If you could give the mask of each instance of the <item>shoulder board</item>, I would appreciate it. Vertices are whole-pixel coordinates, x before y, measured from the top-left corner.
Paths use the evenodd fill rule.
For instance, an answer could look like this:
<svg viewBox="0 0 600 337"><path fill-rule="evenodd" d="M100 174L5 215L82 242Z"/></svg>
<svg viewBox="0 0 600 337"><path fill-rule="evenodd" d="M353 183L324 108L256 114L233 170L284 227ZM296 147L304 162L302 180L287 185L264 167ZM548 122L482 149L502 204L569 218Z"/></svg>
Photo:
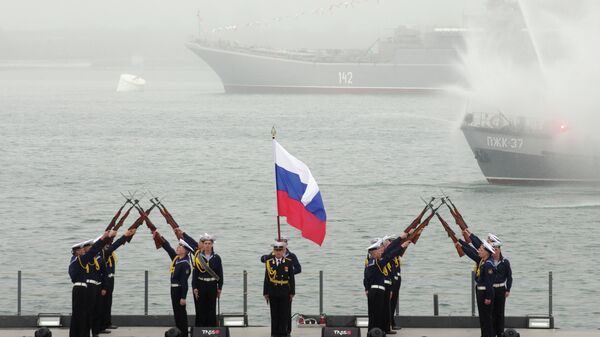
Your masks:
<svg viewBox="0 0 600 337"><path fill-rule="evenodd" d="M486 265L488 264L493 267L494 267L494 263L493 261L488 259L488 261L487 259L485 263Z"/></svg>
<svg viewBox="0 0 600 337"><path fill-rule="evenodd" d="M292 262L291 261L293 260L291 259L286 257L285 260Z"/></svg>
<svg viewBox="0 0 600 337"><path fill-rule="evenodd" d="M371 266L375 265L375 260L373 259L369 259L367 263L367 266Z"/></svg>

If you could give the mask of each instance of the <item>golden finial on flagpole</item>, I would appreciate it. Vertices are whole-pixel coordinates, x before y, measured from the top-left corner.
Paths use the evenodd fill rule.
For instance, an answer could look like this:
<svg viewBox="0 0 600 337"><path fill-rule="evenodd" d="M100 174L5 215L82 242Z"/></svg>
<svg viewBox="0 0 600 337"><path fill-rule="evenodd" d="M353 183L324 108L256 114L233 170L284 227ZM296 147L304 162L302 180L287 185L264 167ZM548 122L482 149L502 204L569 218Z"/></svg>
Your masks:
<svg viewBox="0 0 600 337"><path fill-rule="evenodd" d="M277 134L274 124L271 131L272 139L275 139L276 134L276 132Z"/></svg>

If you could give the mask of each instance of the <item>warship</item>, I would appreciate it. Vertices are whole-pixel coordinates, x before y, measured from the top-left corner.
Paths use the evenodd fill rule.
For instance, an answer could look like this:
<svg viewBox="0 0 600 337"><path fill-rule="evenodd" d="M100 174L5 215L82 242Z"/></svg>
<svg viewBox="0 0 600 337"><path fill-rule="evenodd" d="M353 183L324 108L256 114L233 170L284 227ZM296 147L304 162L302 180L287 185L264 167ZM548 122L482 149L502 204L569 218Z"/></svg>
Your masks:
<svg viewBox="0 0 600 337"><path fill-rule="evenodd" d="M463 85L466 81L460 67L460 52L464 47L464 30L460 28L409 28L404 26L396 28L391 37L376 40L370 47L363 49L302 49L292 50L240 45L230 41L211 41L207 39L195 39L186 46L208 64L220 78L226 93L387 93L440 91L456 85Z"/></svg>

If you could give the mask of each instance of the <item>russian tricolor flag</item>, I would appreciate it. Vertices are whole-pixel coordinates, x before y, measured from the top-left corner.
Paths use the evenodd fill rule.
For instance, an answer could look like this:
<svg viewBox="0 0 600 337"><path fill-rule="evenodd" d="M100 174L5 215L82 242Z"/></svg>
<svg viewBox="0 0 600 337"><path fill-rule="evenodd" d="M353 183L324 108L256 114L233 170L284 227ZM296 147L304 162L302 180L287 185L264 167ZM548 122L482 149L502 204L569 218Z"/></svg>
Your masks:
<svg viewBox="0 0 600 337"><path fill-rule="evenodd" d="M317 184L308 167L302 162L287 152L277 141L273 140L275 163L278 215L285 216L288 224L298 229L302 232L302 236L322 246L326 231L326 215L320 191Z"/></svg>

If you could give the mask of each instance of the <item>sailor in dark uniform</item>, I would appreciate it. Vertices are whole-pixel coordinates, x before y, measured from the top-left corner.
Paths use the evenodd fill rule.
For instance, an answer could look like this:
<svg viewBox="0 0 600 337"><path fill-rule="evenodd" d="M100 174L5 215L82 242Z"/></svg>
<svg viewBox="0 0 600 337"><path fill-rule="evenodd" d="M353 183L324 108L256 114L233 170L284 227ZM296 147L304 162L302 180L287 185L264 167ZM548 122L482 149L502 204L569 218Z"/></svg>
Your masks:
<svg viewBox="0 0 600 337"><path fill-rule="evenodd" d="M279 241L285 243L285 248L284 257L292 260L293 270L294 275L301 273L301 266L297 257L296 254L292 253L288 248L288 237L281 235L279 240L276 237L275 241ZM291 310L292 312L292 302L291 300L289 306L290 312L288 313L289 317L288 328L288 335L291 334L292 326L292 318L291 320L292 315ZM269 253L271 254L261 255L261 262L265 263L269 259L273 257L273 252Z"/></svg>
<svg viewBox="0 0 600 337"><path fill-rule="evenodd" d="M179 240L179 244L175 251L167 241L163 239L163 248L168 254L171 259L170 271L171 277L171 299L176 327L182 332L181 337L188 337L188 326L186 306L186 299L188 288L188 280L191 270L191 263L189 253L194 250L183 240ZM157 230L153 234L154 237L161 237Z"/></svg>
<svg viewBox="0 0 600 337"><path fill-rule="evenodd" d="M263 288L263 294L267 302L270 306L271 324L271 337L284 337L288 336L288 325L290 321L289 315L290 311L289 307L295 294L295 283L293 265L292 259L284 257L285 243L276 241L273 245L273 257L269 259L265 262L265 274Z"/></svg>
<svg viewBox="0 0 600 337"><path fill-rule="evenodd" d="M411 242L407 240L403 241L407 236L406 232L399 236L399 237L389 243L384 250L383 239L376 239L368 248L369 254L365 262L364 278L363 283L368 300L368 312L369 318L368 331L374 328L378 328L385 332L390 329L385 325L389 323L389 311L386 315L386 306L389 306L389 296L385 298L386 288L386 278L390 277L391 272L386 266L394 256L402 253Z"/></svg>
<svg viewBox="0 0 600 337"><path fill-rule="evenodd" d="M192 284L196 314L195 317L195 326L200 327L217 327L217 300L220 296L223 285L223 271L222 262L220 256L214 252L214 237L206 233L200 237L198 243L186 233L181 232L185 241L194 249L192 260L193 271L192 278Z"/></svg>
<svg viewBox="0 0 600 337"><path fill-rule="evenodd" d="M401 255L397 254L388 262L389 266L388 268L391 270L391 280L392 284L390 290L390 317L389 321L390 329L385 333L392 334L396 334L391 330L397 330L401 328L395 325L394 318L399 296L399 291L401 284ZM383 238L385 247L387 246L386 242L391 242L398 237L395 235L390 235Z"/></svg>
<svg viewBox="0 0 600 337"><path fill-rule="evenodd" d="M101 251L98 251L95 257L88 263L89 269L88 277L86 281L87 285L87 304L90 309L90 325L93 337L97 337L102 329L102 315L100 303L100 299L103 287L105 286L107 277L106 264L101 255ZM93 240L89 240L95 244L100 238Z"/></svg>
<svg viewBox="0 0 600 337"><path fill-rule="evenodd" d="M117 259L115 252L118 248L126 242L128 238L134 235L137 229L133 228L126 231L126 233L113 243L107 243L101 252L102 257L105 262L107 275L106 279L106 283L102 285L101 295L99 299L100 303L101 321L101 333L106 333L108 329L116 329L117 327L112 324L112 316L111 312L112 304L112 297L114 289L114 281Z"/></svg>
<svg viewBox="0 0 600 337"><path fill-rule="evenodd" d="M488 241L494 248L493 260L496 270L494 283L493 316L493 324L496 337L501 337L504 331L505 315L505 306L506 298L509 296L512 285L512 272L509 260L502 255L501 248L502 243L498 237L493 234L488 234Z"/></svg>
<svg viewBox="0 0 600 337"><path fill-rule="evenodd" d="M394 283L395 279L396 271L394 263L394 256L386 263L384 267L387 273L384 281L385 285L385 291L384 296L387 300L384 306L384 325L385 329L383 331L387 334L396 334L396 332L391 329L392 319L391 302ZM382 245L384 249L387 248L393 239L397 238L386 234L382 240Z"/></svg>
<svg viewBox="0 0 600 337"><path fill-rule="evenodd" d="M69 337L89 337L90 331L90 307L87 302L88 295L87 290L88 285L87 281L90 270L90 263L92 263L95 256L105 243L105 239L114 237L116 234L115 230L109 232L105 232L103 236L92 245L92 242L88 241L72 246L72 256L69 266L69 275L73 284L72 295L72 314L70 324Z"/></svg>
<svg viewBox="0 0 600 337"><path fill-rule="evenodd" d="M475 263L475 269L476 293L481 333L481 337L494 337L495 334L492 322L494 291L493 285L496 276L494 264L492 256L495 250L487 241L483 242L476 236L465 229L464 231L466 235L470 236L473 246L460 239L458 245L460 244L465 254L471 258Z"/></svg>

